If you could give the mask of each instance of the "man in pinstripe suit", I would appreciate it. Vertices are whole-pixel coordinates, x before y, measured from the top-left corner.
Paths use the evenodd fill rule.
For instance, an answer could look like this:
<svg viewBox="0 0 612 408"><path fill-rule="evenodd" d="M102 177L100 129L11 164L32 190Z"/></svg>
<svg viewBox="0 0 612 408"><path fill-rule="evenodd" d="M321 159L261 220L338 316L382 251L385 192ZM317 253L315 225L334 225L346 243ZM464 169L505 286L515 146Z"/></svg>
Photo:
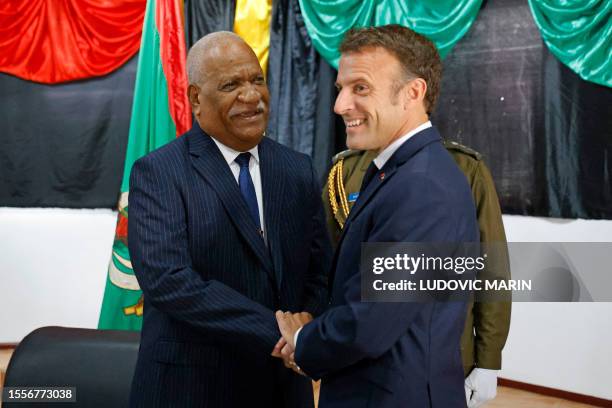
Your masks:
<svg viewBox="0 0 612 408"><path fill-rule="evenodd" d="M313 407L311 381L282 367L282 362L270 355L280 335L273 311L279 309L296 311L306 322L322 312L327 303L326 276L332 251L326 233L318 182L310 159L262 136L267 125L269 93L256 56L244 41L231 32L209 34L194 45L188 55L189 98L196 121L192 129L176 140L138 160L132 170L130 181L129 249L145 301L141 344L131 394L131 406L266 407Z"/></svg>

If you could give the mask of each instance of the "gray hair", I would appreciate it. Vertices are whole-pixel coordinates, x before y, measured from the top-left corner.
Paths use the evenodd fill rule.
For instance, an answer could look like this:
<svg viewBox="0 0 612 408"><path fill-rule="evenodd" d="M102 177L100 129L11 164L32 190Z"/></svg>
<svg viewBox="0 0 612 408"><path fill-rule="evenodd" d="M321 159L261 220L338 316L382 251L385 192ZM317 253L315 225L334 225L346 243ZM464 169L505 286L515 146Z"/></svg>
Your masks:
<svg viewBox="0 0 612 408"><path fill-rule="evenodd" d="M197 41L190 49L187 56L187 72L189 84L197 85L201 84L204 79L202 70L202 66L206 57L207 52L221 43L225 41L238 41L244 43L244 41L241 37L234 33L229 31L219 31L208 34Z"/></svg>

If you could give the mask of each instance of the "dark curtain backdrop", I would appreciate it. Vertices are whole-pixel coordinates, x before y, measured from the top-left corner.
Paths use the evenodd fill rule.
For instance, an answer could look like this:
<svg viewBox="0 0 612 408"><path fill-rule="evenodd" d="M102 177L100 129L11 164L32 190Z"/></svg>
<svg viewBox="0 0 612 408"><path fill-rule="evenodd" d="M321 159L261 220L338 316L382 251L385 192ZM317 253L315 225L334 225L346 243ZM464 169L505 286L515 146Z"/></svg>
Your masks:
<svg viewBox="0 0 612 408"><path fill-rule="evenodd" d="M488 0L483 6L474 25L444 61L444 76L441 98L432 120L446 138L457 140L481 152L492 171L505 213L572 218L612 218L612 89L584 81L554 58L544 46L526 0ZM35 207L115 208L123 166L137 61L135 57L124 66L105 77L53 86L31 83L6 74L0 74L0 206ZM273 5L268 79L272 97L269 136L291 147L312 155L318 172L324 178L333 153L345 148L344 126L333 113L335 71L314 51L304 26L297 0L277 0ZM214 0L206 2L187 0L185 6L187 46L212 30L232 30L235 5L234 1Z"/></svg>
<svg viewBox="0 0 612 408"><path fill-rule="evenodd" d="M504 213L569 218L612 218L612 90L583 80L555 59L543 43L526 0L489 0L484 5L471 29L444 61L444 77L438 106L432 120L444 137L461 142L483 153L495 180Z"/></svg>
<svg viewBox="0 0 612 408"><path fill-rule="evenodd" d="M315 169L321 178L326 175L335 146L336 131L333 105L335 98L335 81L336 73L316 51L308 35L300 9L298 0L278 0L273 3L270 42L270 56L268 70L268 82L271 98L270 120L267 132L269 137L289 147L313 157Z"/></svg>
<svg viewBox="0 0 612 408"><path fill-rule="evenodd" d="M232 31L235 13L236 4L236 0L184 0L185 24L186 45L188 49L198 40L206 34L217 31Z"/></svg>
<svg viewBox="0 0 612 408"><path fill-rule="evenodd" d="M582 80L578 75L562 64L551 53L546 53L543 85L545 113L544 134L546 141L544 157L544 170L548 203L547 211L550 216L561 217L599 218L612 219L612 89L604 86Z"/></svg>
<svg viewBox="0 0 612 408"><path fill-rule="evenodd" d="M136 55L120 68L106 76L93 79L54 85L45 85L31 82L6 74L0 74L0 206L29 207L116 208L125 156L137 62Z"/></svg>
<svg viewBox="0 0 612 408"><path fill-rule="evenodd" d="M444 60L442 89L437 108L432 118L433 123L439 128L443 137L461 142L481 152L492 172L504 212L516 214L532 214L542 215L547 206L543 160L545 142L544 133L544 103L542 90L543 70L542 58L546 51L526 0L492 0L485 3L471 29Z"/></svg>

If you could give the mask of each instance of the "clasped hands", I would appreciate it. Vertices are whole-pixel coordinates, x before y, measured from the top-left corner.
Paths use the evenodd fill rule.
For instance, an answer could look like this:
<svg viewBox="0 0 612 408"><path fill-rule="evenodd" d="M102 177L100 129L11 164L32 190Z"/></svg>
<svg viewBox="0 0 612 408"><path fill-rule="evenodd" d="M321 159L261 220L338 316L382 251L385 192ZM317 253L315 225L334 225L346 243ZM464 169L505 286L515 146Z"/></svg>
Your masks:
<svg viewBox="0 0 612 408"><path fill-rule="evenodd" d="M308 323L313 320L312 314L306 312L296 313L277 311L275 316L282 336L275 346L271 354L275 357L282 359L286 367L301 375L307 376L295 362L295 355L296 341L295 336L298 330ZM468 407L475 408L494 398L496 394L497 380L497 370L489 370L475 367L465 381L465 390Z"/></svg>
<svg viewBox="0 0 612 408"><path fill-rule="evenodd" d="M277 322L282 336L281 337L275 346L271 354L273 356L282 359L286 367L301 375L306 375L297 365L294 360L295 356L296 341L295 336L296 332L306 324L313 320L313 318L311 314L307 312L293 313L289 312L283 312L279 310L276 313Z"/></svg>

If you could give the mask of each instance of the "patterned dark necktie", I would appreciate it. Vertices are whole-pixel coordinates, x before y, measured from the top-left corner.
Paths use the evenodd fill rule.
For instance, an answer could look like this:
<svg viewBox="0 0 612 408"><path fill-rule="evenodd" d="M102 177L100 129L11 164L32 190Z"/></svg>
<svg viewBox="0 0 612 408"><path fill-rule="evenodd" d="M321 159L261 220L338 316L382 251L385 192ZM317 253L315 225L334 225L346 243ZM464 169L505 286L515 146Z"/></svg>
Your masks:
<svg viewBox="0 0 612 408"><path fill-rule="evenodd" d="M252 218L259 231L261 232L261 226L257 199L254 186L249 169L249 165L251 154L252 153L247 152L239 154L234 161L240 165L239 182L239 187L242 195L247 205Z"/></svg>
<svg viewBox="0 0 612 408"><path fill-rule="evenodd" d="M373 178L378 171L378 169L373 161L371 163L367 169L365 174L361 185L360 192L363 192L367 186Z"/></svg>

